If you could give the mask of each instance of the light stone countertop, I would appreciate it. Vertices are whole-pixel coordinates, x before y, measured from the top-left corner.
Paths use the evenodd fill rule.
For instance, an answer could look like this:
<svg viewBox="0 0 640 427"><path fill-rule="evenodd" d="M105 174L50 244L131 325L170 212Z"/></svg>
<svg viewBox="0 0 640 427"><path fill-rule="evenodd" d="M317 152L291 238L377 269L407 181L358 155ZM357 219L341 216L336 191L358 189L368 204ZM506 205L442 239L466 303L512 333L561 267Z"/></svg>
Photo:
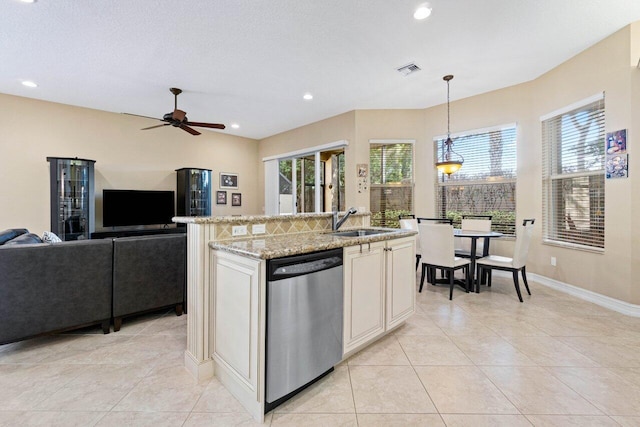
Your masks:
<svg viewBox="0 0 640 427"><path fill-rule="evenodd" d="M299 220L302 219L322 219L331 218L332 214L331 212L324 212L322 213L301 213L286 215L250 215L197 217L173 217L172 220L175 223L182 223L211 224L234 223L240 222L247 223L258 223L274 221ZM354 217L370 215L370 212L357 212L351 216ZM341 217L345 212L340 212Z"/></svg>
<svg viewBox="0 0 640 427"><path fill-rule="evenodd" d="M384 230L394 230L375 235L354 237L334 236L331 231L319 232L310 232L274 235L261 238L254 238L213 241L209 243L210 249L221 250L253 258L264 259L270 259L302 254L312 252L394 239L415 235L417 231L397 229L380 229ZM359 227L355 229L377 229L372 227ZM339 231L349 231L348 227Z"/></svg>

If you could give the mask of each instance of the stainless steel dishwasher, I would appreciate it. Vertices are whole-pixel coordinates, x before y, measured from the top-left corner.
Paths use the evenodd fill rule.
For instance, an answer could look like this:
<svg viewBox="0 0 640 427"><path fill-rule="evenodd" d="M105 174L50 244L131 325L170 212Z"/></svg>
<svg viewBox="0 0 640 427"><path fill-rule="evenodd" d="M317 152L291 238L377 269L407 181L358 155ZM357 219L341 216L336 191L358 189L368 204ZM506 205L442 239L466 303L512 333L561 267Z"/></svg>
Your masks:
<svg viewBox="0 0 640 427"><path fill-rule="evenodd" d="M266 368L265 413L282 403L304 388L330 372L342 358L343 344L343 249L331 250L275 259L268 261L266 337Z"/></svg>

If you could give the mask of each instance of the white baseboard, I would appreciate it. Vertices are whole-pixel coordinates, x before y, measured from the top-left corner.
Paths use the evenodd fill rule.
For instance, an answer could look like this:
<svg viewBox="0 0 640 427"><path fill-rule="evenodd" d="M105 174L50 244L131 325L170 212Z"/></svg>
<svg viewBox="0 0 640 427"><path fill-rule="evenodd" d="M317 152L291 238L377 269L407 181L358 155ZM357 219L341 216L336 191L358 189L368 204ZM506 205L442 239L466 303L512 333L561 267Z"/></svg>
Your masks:
<svg viewBox="0 0 640 427"><path fill-rule="evenodd" d="M527 278L530 280L551 288L571 295L584 300L615 311L629 316L640 317L640 305L633 304L613 298L600 294L543 276L537 274L527 273ZM513 275L509 272L494 270L493 274L510 279Z"/></svg>

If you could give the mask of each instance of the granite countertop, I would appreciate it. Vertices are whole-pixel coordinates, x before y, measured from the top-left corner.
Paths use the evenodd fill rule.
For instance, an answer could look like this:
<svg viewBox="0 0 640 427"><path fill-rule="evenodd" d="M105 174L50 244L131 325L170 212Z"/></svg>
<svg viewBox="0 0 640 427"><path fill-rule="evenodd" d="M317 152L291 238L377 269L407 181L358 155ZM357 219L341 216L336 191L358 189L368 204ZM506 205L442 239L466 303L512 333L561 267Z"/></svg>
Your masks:
<svg viewBox="0 0 640 427"><path fill-rule="evenodd" d="M273 221L283 221L295 219L331 218L332 214L331 212L323 212L321 213L302 213L283 215L235 215L221 216L199 217L173 217L172 222L177 223L215 224L245 222L250 223L257 223ZM354 217L370 215L370 212L358 212L351 215ZM340 212L341 216L344 215L344 212Z"/></svg>
<svg viewBox="0 0 640 427"><path fill-rule="evenodd" d="M359 227L358 229L364 229L373 230L378 229L387 231L382 233L367 236L347 237L333 235L331 231L321 232L309 232L266 236L262 238L253 238L213 241L209 243L210 248L229 252L258 259L270 259L332 249L400 238L415 235L417 231L397 229L384 229L368 227ZM355 230L346 228L339 231Z"/></svg>

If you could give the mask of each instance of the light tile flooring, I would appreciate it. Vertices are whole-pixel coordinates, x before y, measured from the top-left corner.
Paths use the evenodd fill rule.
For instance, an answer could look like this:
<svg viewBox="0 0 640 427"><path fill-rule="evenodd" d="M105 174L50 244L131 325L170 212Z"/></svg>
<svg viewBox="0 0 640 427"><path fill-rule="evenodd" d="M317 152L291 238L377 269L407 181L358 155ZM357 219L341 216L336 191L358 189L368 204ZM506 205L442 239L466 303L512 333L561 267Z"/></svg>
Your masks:
<svg viewBox="0 0 640 427"><path fill-rule="evenodd" d="M495 278L493 287L478 294L467 294L456 288L453 301L448 301L448 288L428 285L418 297L417 313L406 324L337 367L333 373L266 416L266 425L290 426L640 426L640 319L628 317L532 283L532 296L519 303L509 279ZM178 317L169 312L124 321L121 332L102 335L98 328L0 346L0 426L247 426L256 424L216 378L198 385L183 367L183 353L186 343L186 316Z"/></svg>

